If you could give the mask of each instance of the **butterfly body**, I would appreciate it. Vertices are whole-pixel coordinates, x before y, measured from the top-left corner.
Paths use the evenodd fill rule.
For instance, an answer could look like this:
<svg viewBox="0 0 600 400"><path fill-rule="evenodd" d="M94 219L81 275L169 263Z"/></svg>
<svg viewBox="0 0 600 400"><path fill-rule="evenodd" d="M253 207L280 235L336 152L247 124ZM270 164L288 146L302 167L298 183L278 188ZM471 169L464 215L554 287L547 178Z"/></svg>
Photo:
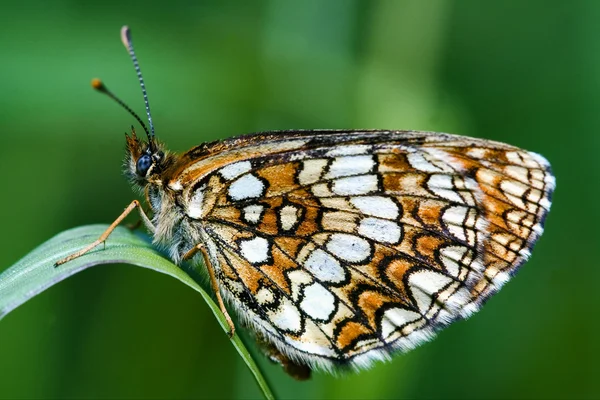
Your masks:
<svg viewBox="0 0 600 400"><path fill-rule="evenodd" d="M340 366L363 368L397 350L407 350L432 337L433 333L453 320L470 315L513 274L529 255L531 247L540 235L554 185L547 161L538 155L499 142L431 132L399 131L313 131L264 132L197 146L181 156L166 153L156 143L153 152L164 154L142 176L136 168L142 155L149 151L136 137L128 139L128 173L137 175L131 180L144 189L153 212L154 241L166 248L173 261L180 264L196 246L204 248L222 295L243 321L261 338L297 364L332 370ZM200 253L192 261L200 262Z"/></svg>

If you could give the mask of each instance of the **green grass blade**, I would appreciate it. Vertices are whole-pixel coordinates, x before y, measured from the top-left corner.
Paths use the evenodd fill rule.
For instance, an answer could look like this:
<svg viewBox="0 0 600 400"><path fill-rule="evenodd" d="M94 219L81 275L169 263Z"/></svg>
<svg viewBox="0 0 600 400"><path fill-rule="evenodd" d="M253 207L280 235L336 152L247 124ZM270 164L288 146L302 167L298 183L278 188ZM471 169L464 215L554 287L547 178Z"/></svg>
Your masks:
<svg viewBox="0 0 600 400"><path fill-rule="evenodd" d="M81 257L58 267L54 267L55 262L80 249L97 239L108 225L91 225L76 228L60 233L35 249L12 266L0 274L0 319L20 305L46 289L76 273L93 266L112 263L126 263L150 269L173 277L199 292L210 308L224 331L228 332L228 326L218 306L201 286L199 274L190 269L188 273L173 263L152 247L150 240L142 234L133 232L125 228L119 227L111 234L104 249L102 245ZM250 370L266 399L274 399L272 392L249 352L236 333L231 342Z"/></svg>

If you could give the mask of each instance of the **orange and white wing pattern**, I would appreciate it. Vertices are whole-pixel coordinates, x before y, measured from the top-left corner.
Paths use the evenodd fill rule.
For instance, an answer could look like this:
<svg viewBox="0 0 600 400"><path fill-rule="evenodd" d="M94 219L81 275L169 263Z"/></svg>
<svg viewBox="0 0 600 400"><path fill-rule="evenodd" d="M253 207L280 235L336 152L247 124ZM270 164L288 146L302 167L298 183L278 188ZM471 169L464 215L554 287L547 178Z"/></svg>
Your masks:
<svg viewBox="0 0 600 400"><path fill-rule="evenodd" d="M287 131L252 135L198 147L185 154L187 168L170 178L170 188L183 191L184 207L189 218L200 226L200 239L204 242L223 294L244 321L291 359L314 368L333 369L337 366L364 367L379 359L387 359L393 351L413 348L455 319L469 316L505 283L529 256L532 247L542 232L555 183L548 162L540 155L501 143L446 134L404 131ZM180 242L182 252L194 245Z"/></svg>

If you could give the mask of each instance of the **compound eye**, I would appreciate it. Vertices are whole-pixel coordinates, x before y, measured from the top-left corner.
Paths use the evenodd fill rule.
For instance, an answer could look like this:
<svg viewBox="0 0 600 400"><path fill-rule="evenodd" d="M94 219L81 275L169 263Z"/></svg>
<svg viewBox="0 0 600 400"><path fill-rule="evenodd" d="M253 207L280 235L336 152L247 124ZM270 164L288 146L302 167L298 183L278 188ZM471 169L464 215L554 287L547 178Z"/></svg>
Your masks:
<svg viewBox="0 0 600 400"><path fill-rule="evenodd" d="M136 166L137 174L141 176L141 177L145 177L149 169L152 164L151 156L147 154L143 154L137 161Z"/></svg>

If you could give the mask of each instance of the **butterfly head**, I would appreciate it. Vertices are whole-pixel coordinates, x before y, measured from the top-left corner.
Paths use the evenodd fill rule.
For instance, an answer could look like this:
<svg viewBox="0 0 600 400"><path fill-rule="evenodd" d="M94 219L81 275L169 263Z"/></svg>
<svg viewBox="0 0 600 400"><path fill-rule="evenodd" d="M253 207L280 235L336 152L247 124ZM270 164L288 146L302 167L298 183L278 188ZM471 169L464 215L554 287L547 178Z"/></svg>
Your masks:
<svg viewBox="0 0 600 400"><path fill-rule="evenodd" d="M164 145L153 138L146 142L138 138L134 128L132 127L130 136L126 134L126 148L125 173L131 182L144 186L148 183L153 183L161 180L162 173L172 162L172 156L164 149Z"/></svg>

